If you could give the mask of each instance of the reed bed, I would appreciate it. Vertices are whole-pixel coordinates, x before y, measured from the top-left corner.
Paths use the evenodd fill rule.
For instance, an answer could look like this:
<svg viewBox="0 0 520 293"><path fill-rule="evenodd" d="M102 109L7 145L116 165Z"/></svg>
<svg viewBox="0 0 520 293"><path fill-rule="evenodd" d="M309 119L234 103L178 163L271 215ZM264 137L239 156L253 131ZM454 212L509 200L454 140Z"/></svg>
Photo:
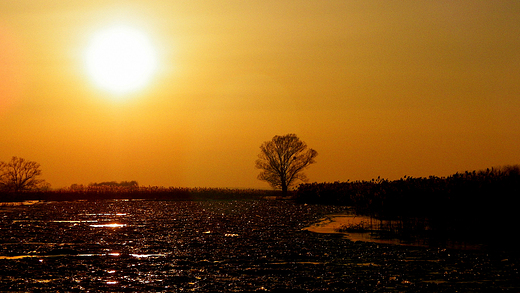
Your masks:
<svg viewBox="0 0 520 293"><path fill-rule="evenodd" d="M520 194L520 166L509 166L478 171L459 173L446 177L431 176L426 178L405 177L398 180L390 180L379 178L367 181L301 184L296 191L296 199L303 203L350 205L360 214L369 216L388 224L384 230L403 236L421 233L433 235L437 238L471 239L477 241L493 242L501 244L516 243L514 232L520 223L517 213L517 199Z"/></svg>

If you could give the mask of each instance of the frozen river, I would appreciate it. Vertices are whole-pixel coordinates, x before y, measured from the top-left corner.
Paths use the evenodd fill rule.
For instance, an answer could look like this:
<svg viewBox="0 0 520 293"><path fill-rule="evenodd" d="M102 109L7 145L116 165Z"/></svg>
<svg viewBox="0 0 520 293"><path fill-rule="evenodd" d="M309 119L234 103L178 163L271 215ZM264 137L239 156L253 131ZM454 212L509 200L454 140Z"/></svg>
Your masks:
<svg viewBox="0 0 520 293"><path fill-rule="evenodd" d="M0 291L60 290L65 291L178 291L189 290L202 292L225 291L275 291L282 292L287 290L345 292L431 292L476 291L487 292L492 289L516 292L520 290L517 254L498 252L467 251L438 248L414 247L352 241L340 234L316 233L306 229L326 215L345 212L346 208L320 205L303 205L288 201L262 200L227 201L105 201L54 202L15 206L0 206Z"/></svg>

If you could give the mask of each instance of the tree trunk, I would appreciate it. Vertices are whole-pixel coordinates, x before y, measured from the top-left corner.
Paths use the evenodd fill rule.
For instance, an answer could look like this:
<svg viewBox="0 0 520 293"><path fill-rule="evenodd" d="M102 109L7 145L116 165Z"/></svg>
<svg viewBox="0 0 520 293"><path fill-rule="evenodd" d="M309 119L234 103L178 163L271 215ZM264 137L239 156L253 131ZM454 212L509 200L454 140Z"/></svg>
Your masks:
<svg viewBox="0 0 520 293"><path fill-rule="evenodd" d="M282 196L287 196L288 188L286 183L284 182L282 182Z"/></svg>

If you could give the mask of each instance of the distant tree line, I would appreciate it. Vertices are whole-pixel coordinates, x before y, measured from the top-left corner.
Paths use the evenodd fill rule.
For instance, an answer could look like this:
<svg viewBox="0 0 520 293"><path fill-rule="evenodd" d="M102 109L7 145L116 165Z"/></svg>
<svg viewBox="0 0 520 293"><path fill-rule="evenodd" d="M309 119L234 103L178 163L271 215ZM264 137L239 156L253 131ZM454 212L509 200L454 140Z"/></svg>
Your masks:
<svg viewBox="0 0 520 293"><path fill-rule="evenodd" d="M87 200L122 199L166 200L229 200L252 199L261 199L269 197L276 197L280 191L266 190L248 189L212 188L192 188L170 187L148 186L138 186L132 187L117 185L98 185L90 184L86 186L74 184L67 188L43 191L36 190L17 195L16 200L33 200L56 201Z"/></svg>
<svg viewBox="0 0 520 293"><path fill-rule="evenodd" d="M135 188L139 186L138 182L136 181L122 181L118 183L119 182L113 181L108 181L110 182L91 183L90 182L89 186L105 186L118 187Z"/></svg>

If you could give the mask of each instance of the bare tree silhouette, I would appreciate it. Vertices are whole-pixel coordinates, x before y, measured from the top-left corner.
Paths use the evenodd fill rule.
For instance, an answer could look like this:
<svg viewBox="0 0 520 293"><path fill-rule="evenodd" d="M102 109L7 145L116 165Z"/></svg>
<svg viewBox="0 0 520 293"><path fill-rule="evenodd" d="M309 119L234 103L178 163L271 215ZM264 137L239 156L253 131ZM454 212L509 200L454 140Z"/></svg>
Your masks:
<svg viewBox="0 0 520 293"><path fill-rule="evenodd" d="M258 176L259 180L267 181L274 189L281 189L285 195L288 189L298 180L305 182L307 181L307 177L302 171L311 164L315 163L314 159L318 153L313 149L307 149L306 143L302 141L294 134L288 134L283 136L274 136L272 140L265 142L260 146L261 152L258 156L259 157L256 161L256 168L264 170Z"/></svg>
<svg viewBox="0 0 520 293"><path fill-rule="evenodd" d="M28 161L24 159L13 156L9 162L0 162L0 189L17 192L28 190L37 189L40 184L44 183L44 180L39 179L41 172L39 163L32 161Z"/></svg>

